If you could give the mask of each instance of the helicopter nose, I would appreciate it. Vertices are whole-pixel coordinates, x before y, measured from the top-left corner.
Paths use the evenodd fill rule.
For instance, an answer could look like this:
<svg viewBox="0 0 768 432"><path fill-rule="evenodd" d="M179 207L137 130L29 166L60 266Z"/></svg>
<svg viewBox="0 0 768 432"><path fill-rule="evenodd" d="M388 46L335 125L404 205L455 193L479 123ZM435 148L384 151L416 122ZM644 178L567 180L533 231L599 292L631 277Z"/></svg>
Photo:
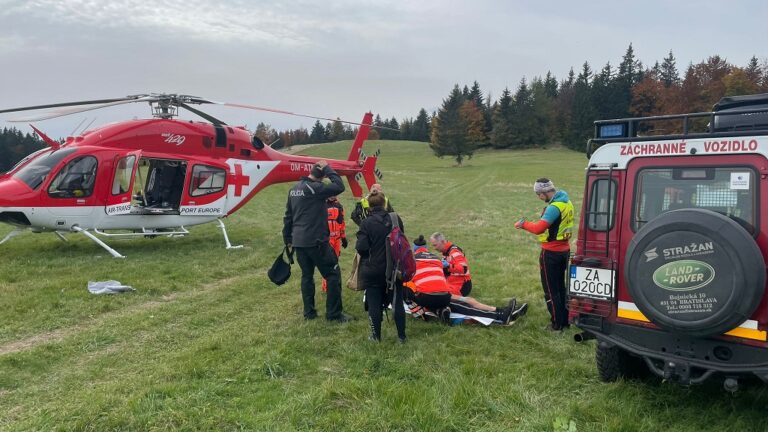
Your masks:
<svg viewBox="0 0 768 432"><path fill-rule="evenodd" d="M14 198L18 198L28 193L28 188L25 189L24 185L17 180L10 177L0 178L0 208L14 207Z"/></svg>

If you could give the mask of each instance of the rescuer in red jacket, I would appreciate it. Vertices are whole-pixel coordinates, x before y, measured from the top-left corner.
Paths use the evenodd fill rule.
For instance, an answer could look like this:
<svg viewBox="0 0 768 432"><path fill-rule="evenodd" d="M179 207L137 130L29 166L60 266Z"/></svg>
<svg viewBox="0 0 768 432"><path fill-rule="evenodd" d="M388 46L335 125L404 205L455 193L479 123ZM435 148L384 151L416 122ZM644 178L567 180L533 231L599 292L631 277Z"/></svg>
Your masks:
<svg viewBox="0 0 768 432"><path fill-rule="evenodd" d="M327 211L329 234L329 243L338 258L341 252L342 247L346 249L348 245L348 241L346 237L346 229L344 209L337 196L332 196L327 199ZM327 293L327 282L323 278L322 285L322 291Z"/></svg>
<svg viewBox="0 0 768 432"><path fill-rule="evenodd" d="M471 297L463 296L457 287L450 286L445 277L441 258L430 252L426 247L426 241L422 235L414 241L414 256L416 260L416 272L412 280L405 285L409 288L408 298L420 306L429 309L440 317L444 321L448 321L451 311L468 316L491 318L504 324L508 324L527 312L527 302L518 307L514 297L506 307L496 307L484 304Z"/></svg>
<svg viewBox="0 0 768 432"><path fill-rule="evenodd" d="M443 258L442 263L447 282L453 290L459 291L462 296L468 296L472 289L472 283L471 276L467 260L462 249L451 242L446 240L445 236L439 232L435 232L430 237L430 242L432 246L443 254Z"/></svg>

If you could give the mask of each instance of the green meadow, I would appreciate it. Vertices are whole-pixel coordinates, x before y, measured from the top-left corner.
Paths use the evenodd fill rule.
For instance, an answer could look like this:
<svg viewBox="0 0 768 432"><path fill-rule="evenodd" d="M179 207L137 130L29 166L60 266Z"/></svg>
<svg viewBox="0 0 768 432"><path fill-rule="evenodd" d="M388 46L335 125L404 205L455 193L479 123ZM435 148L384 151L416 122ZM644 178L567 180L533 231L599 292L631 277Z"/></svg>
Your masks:
<svg viewBox="0 0 768 432"><path fill-rule="evenodd" d="M520 216L535 218L543 205L532 192L532 180L545 175L568 192L579 211L582 203L585 155L560 148L478 153L462 167L455 167L450 159L436 159L424 143L375 141L365 144L367 154L381 147L382 182L410 237L440 231L462 247L469 257L475 287L472 295L487 303L502 305L512 296L531 304L528 314L510 327L448 326L407 319L408 344L398 345L393 322L385 322L381 344L368 342L368 324L359 293L344 289L345 310L359 319L349 324L330 324L321 319L305 323L302 317L297 265L290 281L280 288L271 284L265 274L282 246L280 233L288 184L271 186L226 221L231 241L246 248L226 251L220 230L213 224L191 228L191 237L107 241L128 258L115 259L82 235L70 234L66 244L52 234L25 234L0 246L0 430L153 431L157 430L498 431L755 431L766 430L767 392L760 382L749 382L735 395L724 392L719 383L684 388L654 379L600 383L594 363L595 342L573 343L574 329L559 334L543 330L548 322L538 275L538 246L534 236L511 227ZM93 296L86 290L87 282L115 279L136 288L137 292L111 296ZM308 148L307 154L344 159L351 143L346 142ZM353 241L340 258L346 276L353 254ZM346 192L341 200L350 213L355 200ZM324 297L317 290L318 311L324 312ZM354 239L355 227L350 220L348 235ZM12 229L3 224L0 238Z"/></svg>

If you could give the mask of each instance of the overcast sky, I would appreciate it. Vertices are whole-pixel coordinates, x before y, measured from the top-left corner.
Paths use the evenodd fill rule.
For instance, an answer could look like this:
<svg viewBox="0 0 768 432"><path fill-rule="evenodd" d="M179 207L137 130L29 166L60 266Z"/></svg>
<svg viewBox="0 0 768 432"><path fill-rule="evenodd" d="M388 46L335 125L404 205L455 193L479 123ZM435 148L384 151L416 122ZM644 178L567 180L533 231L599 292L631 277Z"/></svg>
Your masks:
<svg viewBox="0 0 768 432"><path fill-rule="evenodd" d="M484 92L496 99L506 86L514 91L520 80L552 72L560 81L572 67L578 71L585 60L598 70L607 62L617 66L628 45L632 42L637 58L650 66L673 50L681 74L690 62L696 63L716 53L743 67L754 54L763 62L768 56L768 2L762 1L538 1L451 1L325 0L321 1L167 0L143 1L49 0L0 0L0 108L157 92L192 94L219 101L244 103L358 122L368 109L387 118L414 117L420 108L436 109L455 83L471 85L476 79ZM67 136L83 119L96 124L149 114L148 106L118 107L37 123L52 136ZM313 120L220 108L209 110L229 124L246 124L252 128L261 120L279 129L312 126ZM13 117L0 114L0 121Z"/></svg>

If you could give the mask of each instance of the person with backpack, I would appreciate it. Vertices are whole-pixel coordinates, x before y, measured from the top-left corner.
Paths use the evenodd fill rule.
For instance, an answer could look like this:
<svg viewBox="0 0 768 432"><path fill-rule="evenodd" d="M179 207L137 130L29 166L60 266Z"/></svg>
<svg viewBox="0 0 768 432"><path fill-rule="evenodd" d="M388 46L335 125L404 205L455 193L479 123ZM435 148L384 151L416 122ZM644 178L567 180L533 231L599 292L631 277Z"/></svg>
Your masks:
<svg viewBox="0 0 768 432"><path fill-rule="evenodd" d="M405 328L405 314L403 302L403 287L401 282L394 280L387 274L388 262L392 261L388 254L391 250L388 245L392 233L396 227L400 232L404 232L404 226L399 217L392 217L385 209L386 200L384 194L374 190L369 196L370 212L360 225L360 229L357 234L356 249L360 257L360 279L365 291L365 301L368 313L371 330L370 340L378 342L381 340L381 326L383 309L392 303L394 311L394 318L400 343L404 343L406 339ZM397 220L397 226L393 226L393 219Z"/></svg>
<svg viewBox="0 0 768 432"><path fill-rule="evenodd" d="M282 234L286 246L293 249L302 272L301 281L301 289L305 320L316 319L314 272L316 267L327 281L326 320L336 322L346 322L355 319L343 312L339 266L337 257L329 243L329 231L327 221L327 211L326 198L340 194L346 189L339 175L328 164L324 159L312 166L309 176L304 177L289 191ZM327 177L331 183L322 182Z"/></svg>
<svg viewBox="0 0 768 432"><path fill-rule="evenodd" d="M442 258L428 251L424 236L419 236L413 243L416 271L412 280L404 285L408 288L406 298L436 314L443 322L448 322L452 312L472 317L490 318L506 326L527 312L528 304L524 303L518 307L516 299L512 298L506 307L496 307L485 304L471 297L461 295L460 291L447 283L443 270Z"/></svg>
<svg viewBox="0 0 768 432"><path fill-rule="evenodd" d="M454 290L458 290L462 296L468 296L472 289L472 280L466 256L461 248L446 239L444 235L439 232L435 232L430 237L430 241L432 246L443 254L443 258L442 263L447 282Z"/></svg>
<svg viewBox="0 0 768 432"><path fill-rule="evenodd" d="M370 213L371 206L368 199L372 193L376 192L383 195L382 185L376 183L370 186L370 193L357 202L355 207L351 215L351 219L359 226L362 222ZM385 202L383 206L387 212L392 212L394 211L389 202L389 200L385 195Z"/></svg>
<svg viewBox="0 0 768 432"><path fill-rule="evenodd" d="M337 196L333 196L326 199L327 207L327 213L329 233L329 242L335 253L338 259L341 252L341 248L347 249L348 241L346 237L346 228L343 205L339 201ZM322 291L327 293L327 282L325 278L322 281Z"/></svg>

